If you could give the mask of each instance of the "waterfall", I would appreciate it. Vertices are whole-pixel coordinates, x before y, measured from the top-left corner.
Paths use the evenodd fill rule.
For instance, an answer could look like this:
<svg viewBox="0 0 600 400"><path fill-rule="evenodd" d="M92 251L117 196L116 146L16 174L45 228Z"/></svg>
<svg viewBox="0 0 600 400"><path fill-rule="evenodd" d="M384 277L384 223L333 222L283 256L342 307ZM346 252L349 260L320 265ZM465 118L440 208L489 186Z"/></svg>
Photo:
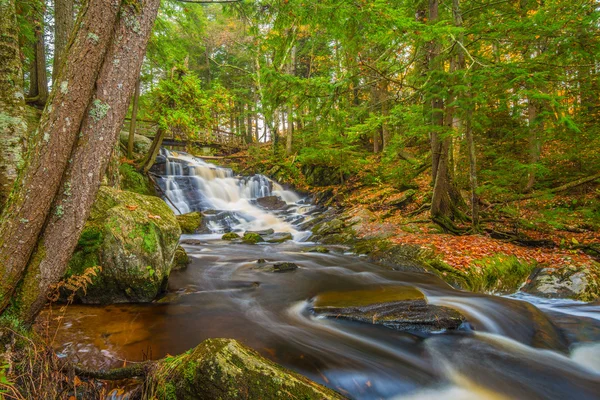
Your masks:
<svg viewBox="0 0 600 400"><path fill-rule="evenodd" d="M272 229L276 232L290 232L297 241L308 235L298 231L293 225L308 219L313 207L296 193L285 189L280 185L267 177L259 174L251 176L235 176L232 170L211 164L189 154L162 149L153 170L160 177L157 181L167 199L167 203L178 215L196 211L203 212L206 228L214 234L232 231L240 232ZM257 200L271 196L278 197L284 206L274 211L264 209L257 204Z"/></svg>

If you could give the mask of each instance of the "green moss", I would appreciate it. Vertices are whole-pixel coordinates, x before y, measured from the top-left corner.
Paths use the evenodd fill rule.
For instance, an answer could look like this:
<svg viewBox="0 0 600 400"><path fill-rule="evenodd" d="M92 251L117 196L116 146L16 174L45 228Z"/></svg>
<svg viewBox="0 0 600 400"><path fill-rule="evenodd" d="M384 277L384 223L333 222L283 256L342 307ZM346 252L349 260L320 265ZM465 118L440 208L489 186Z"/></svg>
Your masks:
<svg viewBox="0 0 600 400"><path fill-rule="evenodd" d="M240 238L240 237L237 233L233 232L228 232L223 235L221 239L224 240L235 240Z"/></svg>
<svg viewBox="0 0 600 400"><path fill-rule="evenodd" d="M182 246L178 246L178 247L175 252L172 269L175 270L186 268L187 266L190 262L190 260L185 250Z"/></svg>
<svg viewBox="0 0 600 400"><path fill-rule="evenodd" d="M136 170L132 165L128 164L121 164L119 167L119 172L121 179L121 188L125 190L140 194L147 195L154 195L154 191L149 179Z"/></svg>
<svg viewBox="0 0 600 400"><path fill-rule="evenodd" d="M162 399L188 399L201 398L226 400L239 399L343 399L340 395L274 363L265 359L252 350L231 339L208 339L189 352L162 360L149 378L150 397Z"/></svg>
<svg viewBox="0 0 600 400"><path fill-rule="evenodd" d="M176 217L179 224L183 233L191 234L196 232L200 226L202 221L202 215L198 212L192 212L187 214L177 215Z"/></svg>
<svg viewBox="0 0 600 400"><path fill-rule="evenodd" d="M247 244L255 244L263 241L262 237L258 234L256 233L248 232L242 237L242 241Z"/></svg>

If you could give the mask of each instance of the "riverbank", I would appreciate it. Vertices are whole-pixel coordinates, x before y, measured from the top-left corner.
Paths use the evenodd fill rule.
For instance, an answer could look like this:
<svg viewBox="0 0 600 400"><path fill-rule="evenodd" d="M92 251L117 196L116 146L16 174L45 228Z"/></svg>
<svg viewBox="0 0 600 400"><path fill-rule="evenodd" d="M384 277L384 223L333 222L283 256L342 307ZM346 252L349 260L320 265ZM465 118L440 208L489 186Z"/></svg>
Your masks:
<svg viewBox="0 0 600 400"><path fill-rule="evenodd" d="M321 173L322 177L316 180L303 172L315 170L297 164L294 157L276 161L271 157L265 157L258 162L256 154L249 152L230 165L236 170L260 172L312 195L317 204L335 209L329 218L344 221L345 235L335 232L326 241L355 246L355 240L362 242L355 250L390 264L406 263L410 257L424 268L440 276L453 286L467 290L500 293L508 293L521 289L537 296L557 298L571 298L586 301L596 301L600 296L600 202L597 183L590 182L553 195L540 193L532 198L517 200L510 196L499 196L496 203L481 201L482 217L478 231L474 233L467 220L456 225L463 230L460 235L447 233L429 218L430 178L426 169L402 186L372 179L383 161L374 155L358 174L346 177L343 183L329 184L326 171ZM412 256L402 256L394 263L389 254L401 254L409 252Z"/></svg>

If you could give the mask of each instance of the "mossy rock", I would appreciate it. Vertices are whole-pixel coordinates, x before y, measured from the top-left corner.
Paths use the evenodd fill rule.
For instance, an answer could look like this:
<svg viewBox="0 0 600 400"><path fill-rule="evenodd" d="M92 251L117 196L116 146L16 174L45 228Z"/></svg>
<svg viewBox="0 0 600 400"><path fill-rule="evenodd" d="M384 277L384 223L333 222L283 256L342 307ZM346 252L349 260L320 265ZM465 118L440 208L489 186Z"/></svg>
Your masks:
<svg viewBox="0 0 600 400"><path fill-rule="evenodd" d="M242 241L247 244L254 244L265 241L262 238L259 234L251 232L246 232L242 238Z"/></svg>
<svg viewBox="0 0 600 400"><path fill-rule="evenodd" d="M537 296L552 298L569 298L584 301L593 301L600 298L600 264L591 261L590 265L576 267L571 265L558 268L549 268L539 269L535 271L530 281L522 290Z"/></svg>
<svg viewBox="0 0 600 400"><path fill-rule="evenodd" d="M198 212L192 212L187 214L177 215L176 217L181 229L182 233L193 234L199 229L202 222L202 215Z"/></svg>
<svg viewBox="0 0 600 400"><path fill-rule="evenodd" d="M134 145L133 150L136 155L141 156L146 155L149 151L152 144L152 140L142 135L134 134ZM127 148L129 136L129 132L123 130L120 134L120 140L121 144Z"/></svg>
<svg viewBox="0 0 600 400"><path fill-rule="evenodd" d="M323 246L314 246L316 247L312 247L304 251L314 253L323 253L321 254L329 253L329 249Z"/></svg>
<svg viewBox="0 0 600 400"><path fill-rule="evenodd" d="M233 232L228 232L223 235L221 239L224 240L228 240L228 241L240 239L240 237L237 233Z"/></svg>
<svg viewBox="0 0 600 400"><path fill-rule="evenodd" d="M179 356L166 358L160 361L147 380L146 399L162 399L166 400L191 399L209 400L216 399L224 400L243 399L312 399L316 400L327 399L344 399L341 395L312 381L305 377L282 367L264 358L253 350L232 339L208 339L193 349Z"/></svg>
<svg viewBox="0 0 600 400"><path fill-rule="evenodd" d="M121 164L119 167L119 172L121 179L120 181L121 189L145 195L154 195L155 191L153 186L148 178L135 169L132 165L128 164Z"/></svg>
<svg viewBox="0 0 600 400"><path fill-rule="evenodd" d="M191 261L185 250L182 246L178 246L175 252L173 261L172 270L179 270L187 268Z"/></svg>
<svg viewBox="0 0 600 400"><path fill-rule="evenodd" d="M126 302L151 302L166 286L181 232L173 211L159 198L102 186L99 191L89 217L68 267L67 276L82 274L86 269L95 266L101 266L102 270L88 287L86 293L79 291L76 297L84 303L99 304Z"/></svg>

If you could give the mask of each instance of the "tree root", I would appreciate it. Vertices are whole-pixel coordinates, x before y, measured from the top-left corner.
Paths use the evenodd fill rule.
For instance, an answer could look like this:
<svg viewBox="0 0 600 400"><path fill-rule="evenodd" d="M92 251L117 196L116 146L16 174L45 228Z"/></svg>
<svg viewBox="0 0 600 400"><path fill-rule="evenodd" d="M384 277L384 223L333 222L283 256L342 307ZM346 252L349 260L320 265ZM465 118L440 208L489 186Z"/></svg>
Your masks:
<svg viewBox="0 0 600 400"><path fill-rule="evenodd" d="M107 370L93 370L87 369L76 364L72 365L72 368L76 375L81 377L104 380L120 380L133 378L146 377L157 363L154 361L146 361L140 363L132 364L131 366Z"/></svg>

